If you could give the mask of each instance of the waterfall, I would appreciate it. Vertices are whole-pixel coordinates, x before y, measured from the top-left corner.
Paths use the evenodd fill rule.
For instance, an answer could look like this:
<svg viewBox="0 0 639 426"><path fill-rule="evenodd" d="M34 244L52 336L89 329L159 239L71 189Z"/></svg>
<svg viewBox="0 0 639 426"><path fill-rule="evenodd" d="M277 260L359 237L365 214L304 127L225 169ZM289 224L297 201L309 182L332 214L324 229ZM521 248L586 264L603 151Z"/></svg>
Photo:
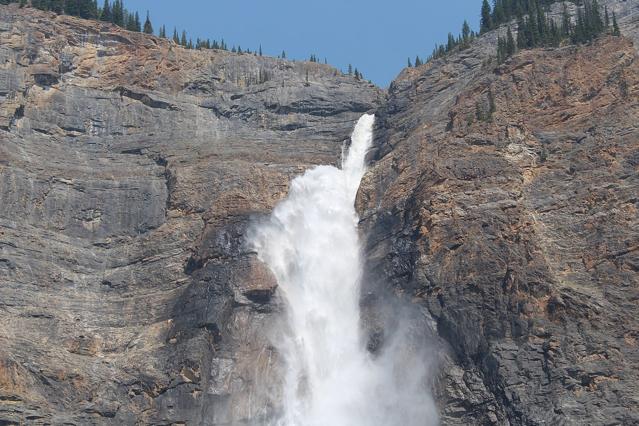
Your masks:
<svg viewBox="0 0 639 426"><path fill-rule="evenodd" d="M362 275L362 263L358 233L358 216L354 207L357 191L365 171L365 156L372 143L374 115L364 115L358 121L352 135L350 149L340 169L330 166L319 166L294 179L287 198L277 205L269 219L254 229L251 241L260 259L268 265L277 280L281 296L286 303L286 325L273 343L284 360L286 371L284 379L282 416L272 423L278 426L400 426L427 425L433 417L432 402L423 389L423 383L410 372L397 371L410 366L388 362L388 356L373 357L367 350L360 326L360 282ZM394 352L402 352L398 346Z"/></svg>

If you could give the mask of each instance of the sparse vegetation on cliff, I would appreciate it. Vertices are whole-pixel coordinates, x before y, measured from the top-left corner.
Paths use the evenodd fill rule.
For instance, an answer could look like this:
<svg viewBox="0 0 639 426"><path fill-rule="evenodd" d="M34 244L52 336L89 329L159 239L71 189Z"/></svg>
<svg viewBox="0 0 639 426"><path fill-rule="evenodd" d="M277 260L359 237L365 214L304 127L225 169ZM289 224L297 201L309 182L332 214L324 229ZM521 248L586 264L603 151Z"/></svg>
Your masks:
<svg viewBox="0 0 639 426"><path fill-rule="evenodd" d="M538 47L557 47L564 43L580 44L589 42L603 33L610 33L618 35L618 29L614 29L615 17L613 13L613 29L611 30L608 12L606 7L603 16L598 0L584 0L583 5L577 8L575 21L574 23L565 3L560 23L546 16L546 12L540 3L536 0L531 2L533 6L528 16L519 18L517 24L517 38L516 46L509 26L507 36L498 38L497 55L498 63L502 62L514 54L517 49L526 49Z"/></svg>
<svg viewBox="0 0 639 426"><path fill-rule="evenodd" d="M123 0L103 0L102 8L98 4L98 0L0 0L0 4L20 3L20 7L30 6L42 10L66 15L112 23L127 30L149 34L154 34L154 27L151 20L149 11L146 12L146 18L143 24L140 19L139 13L129 11L125 6ZM262 46L255 50L245 49L238 45L229 47L223 38L219 40L203 39L198 38L194 41L184 29L180 32L175 28L172 37L167 36L166 27L163 25L158 28L157 36L169 39L187 49L212 49L225 50L240 54L245 53L263 56ZM320 63L317 54L311 54L309 62ZM354 77L363 80L363 75L358 70ZM286 59L286 54L283 50L277 58ZM324 57L324 64L329 63ZM348 75L354 75L351 71Z"/></svg>
<svg viewBox="0 0 639 426"><path fill-rule="evenodd" d="M602 10L597 0L576 0L572 1L578 6L574 20L565 3L561 20L558 22L554 19L547 16L549 6L558 1L552 0L494 0L492 8L488 0L483 0L480 13L480 34L497 28L503 24L509 23L516 19L516 40L513 34L513 28L509 27L506 36L498 38L496 57L499 64L518 50L540 47L557 47L565 43L576 44L589 42L601 34L606 33L619 36L620 32L614 11L611 18L606 7ZM456 37L449 32L447 44L436 45L427 61L445 56L451 52L466 49L476 36L465 21L460 35Z"/></svg>
<svg viewBox="0 0 639 426"><path fill-rule="evenodd" d="M439 58L444 56L450 52L458 49L463 50L470 46L470 43L476 38L477 34L470 27L467 21L464 21L461 32L456 38L452 33L449 33L447 43L442 45L436 45L428 60ZM415 62L415 66L418 66L422 64L421 59L418 64L419 55Z"/></svg>

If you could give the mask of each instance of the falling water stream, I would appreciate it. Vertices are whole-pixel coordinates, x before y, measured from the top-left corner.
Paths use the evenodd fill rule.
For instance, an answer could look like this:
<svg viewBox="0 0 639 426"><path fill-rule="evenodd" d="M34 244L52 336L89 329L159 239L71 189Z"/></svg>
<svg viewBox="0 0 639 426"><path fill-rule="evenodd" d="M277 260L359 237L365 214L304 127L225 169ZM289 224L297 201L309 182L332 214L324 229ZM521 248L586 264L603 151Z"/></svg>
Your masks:
<svg viewBox="0 0 639 426"><path fill-rule="evenodd" d="M272 423L278 426L406 426L430 424L432 408L429 397L420 398L413 393L421 384L400 382L397 376L407 376L414 381L411 374L398 374L398 369L405 367L388 361L388 357L375 358L367 351L360 325L360 282L362 275L362 260L357 228L358 218L354 205L356 194L365 170L365 156L372 143L374 115L364 115L358 121L352 135L350 148L341 169L331 166L318 166L293 180L288 197L276 206L269 220L258 226L251 240L260 259L269 266L278 282L280 292L286 303L286 326L273 343L283 358L286 369L283 393L283 415Z"/></svg>

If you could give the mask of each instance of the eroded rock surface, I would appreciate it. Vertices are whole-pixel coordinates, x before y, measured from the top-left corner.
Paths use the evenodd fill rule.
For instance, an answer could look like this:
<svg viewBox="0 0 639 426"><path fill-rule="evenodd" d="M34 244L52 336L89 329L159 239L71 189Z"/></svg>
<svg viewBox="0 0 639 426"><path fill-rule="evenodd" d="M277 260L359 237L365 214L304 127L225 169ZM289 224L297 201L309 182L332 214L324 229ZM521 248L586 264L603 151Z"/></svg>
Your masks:
<svg viewBox="0 0 639 426"><path fill-rule="evenodd" d="M245 231L252 218L267 213L286 192L291 178L314 164L335 164L358 116L379 106L384 94L374 86L347 76L328 66L218 51L187 51L166 40L128 32L106 24L50 14L14 5L0 8L0 423L228 424L262 416L276 394L262 394L255 389L269 390L273 361L264 330L275 304L270 302L276 285L269 273L243 245Z"/></svg>
<svg viewBox="0 0 639 426"><path fill-rule="evenodd" d="M591 45L519 52L500 67L481 60L481 51L488 41L482 38L474 48L405 72L392 85L388 101L379 114L377 148L373 169L365 176L358 198L370 272L366 291L371 295L393 293L416 304L435 322L438 334L448 347L441 355L436 391L443 424L502 424L525 425L558 424L639 424L639 347L637 342L639 326L639 198L639 63L636 50L629 38L604 37Z"/></svg>

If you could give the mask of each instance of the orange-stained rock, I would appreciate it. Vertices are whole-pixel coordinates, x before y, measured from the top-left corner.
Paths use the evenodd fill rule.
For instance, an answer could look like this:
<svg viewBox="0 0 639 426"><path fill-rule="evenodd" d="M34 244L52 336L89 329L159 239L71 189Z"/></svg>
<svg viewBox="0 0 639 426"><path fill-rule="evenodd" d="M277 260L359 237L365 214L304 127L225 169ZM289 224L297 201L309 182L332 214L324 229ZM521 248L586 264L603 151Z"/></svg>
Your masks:
<svg viewBox="0 0 639 426"><path fill-rule="evenodd" d="M394 294L415 303L427 313L448 352L442 357L435 387L443 424L633 424L639 422L639 371L639 354L635 344L639 322L639 218L637 214L639 185L639 62L636 48L628 38L603 37L590 45L521 51L501 66L476 59L481 45L403 73L390 90L389 99L379 114L377 148L372 168L365 177L357 199L369 267L365 290L373 301ZM380 335L379 324L372 324L371 334Z"/></svg>

